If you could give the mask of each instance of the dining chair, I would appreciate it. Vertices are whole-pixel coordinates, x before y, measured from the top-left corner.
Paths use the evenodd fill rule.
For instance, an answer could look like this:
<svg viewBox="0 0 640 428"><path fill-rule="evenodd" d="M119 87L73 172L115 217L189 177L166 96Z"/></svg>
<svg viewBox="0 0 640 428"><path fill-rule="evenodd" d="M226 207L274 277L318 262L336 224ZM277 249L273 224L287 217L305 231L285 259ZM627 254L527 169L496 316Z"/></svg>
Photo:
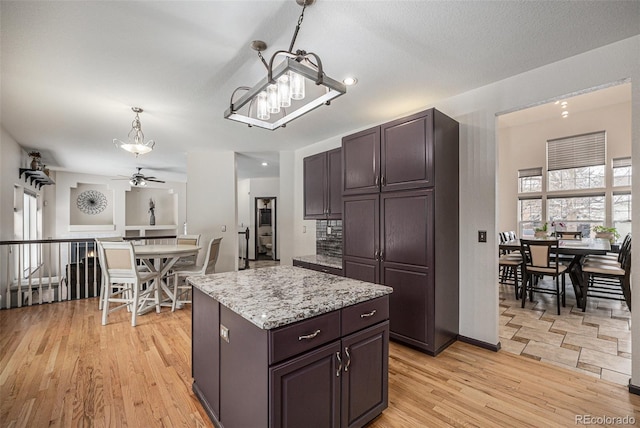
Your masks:
<svg viewBox="0 0 640 428"><path fill-rule="evenodd" d="M160 306L159 295L157 287L148 286L143 290L143 285L157 279L157 274L153 272L143 272L137 269L135 252L132 242L120 242L101 241L99 245L102 249L104 263L103 272L106 272L106 281L103 287L102 325L107 325L109 313L125 308L132 312L131 325L136 326L137 315L140 306L151 300L155 306L156 312L160 313ZM111 303L115 303L116 307L111 307Z"/></svg>
<svg viewBox="0 0 640 428"><path fill-rule="evenodd" d="M499 256L499 265L500 277L499 282L500 284L513 285L515 290L515 296L516 300L520 298L520 290L522 287L522 273L519 276L518 271L522 272L523 260L520 254L516 253L509 253L507 254L503 254Z"/></svg>
<svg viewBox="0 0 640 428"><path fill-rule="evenodd" d="M630 282L631 268L631 236L629 233L623 242L617 260L613 260L609 258L594 258L590 257L582 264L583 283L587 284L586 297L594 297L613 300L624 300L631 311L631 286ZM582 310L586 311L586 299Z"/></svg>
<svg viewBox="0 0 640 428"><path fill-rule="evenodd" d="M187 235L179 235L176 240L176 245L196 245L196 246L200 244L201 234L191 234ZM180 258L173 266L173 270L179 270L186 267L195 265L197 260L197 254L193 254L195 255L185 256Z"/></svg>
<svg viewBox="0 0 640 428"><path fill-rule="evenodd" d="M199 275L203 275L215 273L215 266L218 258L220 245L222 238L216 238L209 241L207 248L207 252L203 264L200 266L196 266L186 267L180 270L176 270L173 272L174 280L172 311L175 311L177 306L186 303L191 303L191 299L188 297L192 288L185 280L187 276Z"/></svg>
<svg viewBox="0 0 640 428"><path fill-rule="evenodd" d="M557 303L557 314L560 315L560 304L565 307L565 274L567 270L567 266L560 264L558 256L558 240L554 239L546 240L533 240L521 239L521 253L523 261L523 279L522 300L521 307L524 309L525 305L527 292L529 292L529 299L533 302L533 293L535 292L555 295ZM539 284L538 279L546 276L551 276L554 280L555 289L543 287ZM561 277L561 288L559 280Z"/></svg>
<svg viewBox="0 0 640 428"><path fill-rule="evenodd" d="M101 268L105 266L103 248L101 244L103 242L123 242L123 236L116 236L114 237L103 237L95 238L96 245L98 258L98 262ZM99 310L102 310L103 306L104 292L107 282L106 270L101 269L102 273L101 285L100 289L99 300Z"/></svg>

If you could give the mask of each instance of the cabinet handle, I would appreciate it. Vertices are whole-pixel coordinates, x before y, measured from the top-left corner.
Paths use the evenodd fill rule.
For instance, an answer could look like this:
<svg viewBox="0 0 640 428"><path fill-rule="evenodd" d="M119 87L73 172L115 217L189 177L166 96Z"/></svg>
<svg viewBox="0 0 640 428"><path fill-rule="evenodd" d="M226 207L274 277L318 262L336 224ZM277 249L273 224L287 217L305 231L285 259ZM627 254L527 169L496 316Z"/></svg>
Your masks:
<svg viewBox="0 0 640 428"><path fill-rule="evenodd" d="M313 333L306 335L299 336L298 339L299 341L304 340L312 339L316 337L321 331L320 328Z"/></svg>
<svg viewBox="0 0 640 428"><path fill-rule="evenodd" d="M336 356L338 363L338 367L336 372L336 376L338 377L340 376L340 372L342 369L342 362L339 351L336 352Z"/></svg>
<svg viewBox="0 0 640 428"><path fill-rule="evenodd" d="M379 253L377 249L374 253L374 257L375 261L379 261Z"/></svg>
<svg viewBox="0 0 640 428"><path fill-rule="evenodd" d="M375 186L378 186L379 184L379 176L376 175L375 180Z"/></svg>
<svg viewBox="0 0 640 428"><path fill-rule="evenodd" d="M384 175L382 175L381 178L381 184L382 186L386 186L386 179Z"/></svg>
<svg viewBox="0 0 640 428"><path fill-rule="evenodd" d="M380 261L384 261L384 252L382 251L380 251Z"/></svg>
<svg viewBox="0 0 640 428"><path fill-rule="evenodd" d="M347 361L345 367L345 372L348 372L348 369L350 365L351 359L350 360L350 355L348 349L348 347L345 347L345 353L347 357Z"/></svg>
<svg viewBox="0 0 640 428"><path fill-rule="evenodd" d="M371 312L363 314L360 315L361 318L367 318L372 316L376 314L376 309L375 309L371 311Z"/></svg>

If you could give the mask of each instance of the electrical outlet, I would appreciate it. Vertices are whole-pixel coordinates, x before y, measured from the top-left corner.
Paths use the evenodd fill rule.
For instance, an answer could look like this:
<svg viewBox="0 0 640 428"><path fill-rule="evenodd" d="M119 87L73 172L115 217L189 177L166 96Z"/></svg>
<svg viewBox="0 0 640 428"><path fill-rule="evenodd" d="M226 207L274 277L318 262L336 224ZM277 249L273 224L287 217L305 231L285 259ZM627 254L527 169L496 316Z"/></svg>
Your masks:
<svg viewBox="0 0 640 428"><path fill-rule="evenodd" d="M478 234L478 242L482 243L486 243L487 241L487 232L485 231L480 231L479 229Z"/></svg>
<svg viewBox="0 0 640 428"><path fill-rule="evenodd" d="M225 341L228 343L229 343L229 329L225 326L221 324L220 325L220 337Z"/></svg>
<svg viewBox="0 0 640 428"><path fill-rule="evenodd" d="M226 225L222 225L221 230L222 232L226 232L227 228L226 229Z"/></svg>
<svg viewBox="0 0 640 428"><path fill-rule="evenodd" d="M307 229L306 226L303 226L302 231L302 233L306 233L307 230L305 229Z"/></svg>
<svg viewBox="0 0 640 428"><path fill-rule="evenodd" d="M327 235L331 235L332 231L332 229L329 225L327 228Z"/></svg>

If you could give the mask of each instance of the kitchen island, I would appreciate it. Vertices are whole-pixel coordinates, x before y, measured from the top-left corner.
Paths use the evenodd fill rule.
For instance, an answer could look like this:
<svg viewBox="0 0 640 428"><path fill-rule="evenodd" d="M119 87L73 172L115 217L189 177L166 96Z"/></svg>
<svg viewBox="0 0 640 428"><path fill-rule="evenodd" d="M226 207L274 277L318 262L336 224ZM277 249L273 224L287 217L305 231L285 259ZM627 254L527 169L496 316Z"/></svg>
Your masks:
<svg viewBox="0 0 640 428"><path fill-rule="evenodd" d="M388 331L388 296L392 288L296 267L280 266L269 268L189 277L188 281L193 286L192 325L192 360L193 390L214 423L226 427L358 427L368 423L387 407Z"/></svg>

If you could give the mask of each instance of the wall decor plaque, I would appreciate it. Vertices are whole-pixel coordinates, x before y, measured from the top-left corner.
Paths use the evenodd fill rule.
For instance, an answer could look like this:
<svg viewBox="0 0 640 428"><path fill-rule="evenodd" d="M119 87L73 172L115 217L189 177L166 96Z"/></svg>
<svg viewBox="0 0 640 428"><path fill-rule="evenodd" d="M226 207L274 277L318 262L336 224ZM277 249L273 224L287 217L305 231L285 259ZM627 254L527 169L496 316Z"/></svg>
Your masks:
<svg viewBox="0 0 640 428"><path fill-rule="evenodd" d="M78 195L76 203L79 210L86 214L91 215L96 215L104 211L106 207L108 202L106 196L102 193L96 190L88 190L84 191Z"/></svg>

